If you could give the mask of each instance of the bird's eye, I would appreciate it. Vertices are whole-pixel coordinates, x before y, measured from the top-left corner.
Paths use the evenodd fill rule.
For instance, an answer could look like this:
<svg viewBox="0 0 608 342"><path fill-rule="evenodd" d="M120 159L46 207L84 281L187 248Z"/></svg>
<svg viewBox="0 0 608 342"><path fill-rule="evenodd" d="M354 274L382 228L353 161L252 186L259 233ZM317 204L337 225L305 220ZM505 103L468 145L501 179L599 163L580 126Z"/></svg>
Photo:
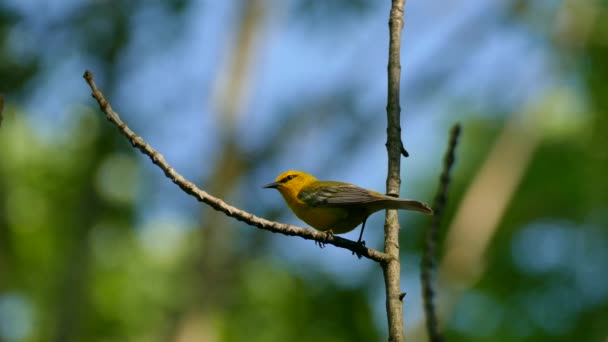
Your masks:
<svg viewBox="0 0 608 342"><path fill-rule="evenodd" d="M284 183L296 177L298 175L289 174L291 175L288 175L281 180L281 183Z"/></svg>

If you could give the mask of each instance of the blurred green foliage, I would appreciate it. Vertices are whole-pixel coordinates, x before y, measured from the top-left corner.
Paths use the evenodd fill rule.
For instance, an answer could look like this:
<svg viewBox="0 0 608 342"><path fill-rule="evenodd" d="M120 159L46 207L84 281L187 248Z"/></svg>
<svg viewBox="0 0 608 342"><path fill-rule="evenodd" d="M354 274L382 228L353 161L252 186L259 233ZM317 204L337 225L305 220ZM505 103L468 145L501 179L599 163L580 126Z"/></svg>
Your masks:
<svg viewBox="0 0 608 342"><path fill-rule="evenodd" d="M5 97L4 119L0 131L0 341L376 341L385 338L385 319L375 308L381 306L381 282L369 278L381 273L364 271L361 282L341 282L318 267L303 267L279 258L274 236L245 227L207 209L189 211L189 217L151 221L142 220L147 195L155 194L148 177L162 178L161 172L146 172L150 161L139 157L113 127L106 123L94 103L62 109L71 117L59 133L46 134L35 108L26 106L28 95L43 84L34 82L54 67L44 57L68 47L95 65L107 95L119 92L123 58L131 44L134 14L152 5L142 1L88 1L47 20L27 18L8 6L0 5L0 91ZM525 127L540 138L539 144L484 255L485 271L458 301L451 315L443 318L449 341L604 341L608 335L608 181L608 28L605 24L608 6L604 1L593 4L596 17L587 28L585 15L562 18L566 33L555 34L542 24L554 20L551 8L534 6L526 1L513 1L508 23L528 29L551 44L564 74L572 78L572 87L535 100L534 117L524 117ZM355 108L353 104L365 89L347 85L326 95L302 94L300 102L279 106L288 115L277 119L284 128L271 133L283 144L267 143L253 151L234 143L238 136L222 136L217 143L218 158L206 160L205 173L198 175L213 193L258 210L260 215L271 218L284 217L257 198L244 198L258 174L303 140L323 140L339 129L344 134L331 150L318 152L326 171L337 169L349 162L367 144L380 144L371 133L361 138L361 127L372 127L379 117L377 110ZM447 228L508 116L500 107L492 113L467 116L445 223ZM376 6L364 1L323 4L308 0L295 2L299 22L325 23L312 34L331 29L333 18L348 15L362 16ZM23 41L32 51L20 54L8 46L15 41L14 26L36 21L62 49L35 49L39 42ZM160 4L172 25L163 39L183 33L180 23L194 4L184 0ZM420 255L422 229L415 229L402 237L404 255ZM443 75L420 87L433 92L439 79L447 83L450 75ZM422 182L433 189L438 172L427 172ZM406 322L406 331L420 329L420 322ZM295 127L307 139L291 139ZM408 292L405 306L415 303ZM462 105L458 110L475 112Z"/></svg>

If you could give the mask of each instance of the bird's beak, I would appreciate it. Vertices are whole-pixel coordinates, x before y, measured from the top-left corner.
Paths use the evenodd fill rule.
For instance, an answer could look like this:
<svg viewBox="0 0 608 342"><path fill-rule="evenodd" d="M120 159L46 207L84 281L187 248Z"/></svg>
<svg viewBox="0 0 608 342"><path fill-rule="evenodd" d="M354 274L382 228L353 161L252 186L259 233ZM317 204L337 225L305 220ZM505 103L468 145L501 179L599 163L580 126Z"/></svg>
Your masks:
<svg viewBox="0 0 608 342"><path fill-rule="evenodd" d="M273 182L268 184L264 186L262 187L264 188L273 188L275 189L279 187L280 183L278 182Z"/></svg>

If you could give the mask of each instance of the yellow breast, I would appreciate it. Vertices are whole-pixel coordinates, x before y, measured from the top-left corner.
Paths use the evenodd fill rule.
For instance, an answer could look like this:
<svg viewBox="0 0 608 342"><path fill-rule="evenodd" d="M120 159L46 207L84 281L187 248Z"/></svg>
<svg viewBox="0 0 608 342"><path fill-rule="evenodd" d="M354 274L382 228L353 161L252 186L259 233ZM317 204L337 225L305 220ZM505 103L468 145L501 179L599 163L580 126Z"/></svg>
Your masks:
<svg viewBox="0 0 608 342"><path fill-rule="evenodd" d="M289 207L296 215L299 218L317 230L324 231L332 230L333 233L340 234L348 232L354 229L360 224L366 216L364 212L353 208L325 207L310 207L298 199L297 196L284 195L283 196Z"/></svg>

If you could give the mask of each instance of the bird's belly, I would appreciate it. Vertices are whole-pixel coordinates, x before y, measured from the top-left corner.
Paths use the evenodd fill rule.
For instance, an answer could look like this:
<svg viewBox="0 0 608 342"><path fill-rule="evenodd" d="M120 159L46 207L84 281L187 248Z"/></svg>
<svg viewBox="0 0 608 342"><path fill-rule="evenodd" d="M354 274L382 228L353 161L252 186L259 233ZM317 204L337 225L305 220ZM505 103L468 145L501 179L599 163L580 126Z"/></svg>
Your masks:
<svg viewBox="0 0 608 342"><path fill-rule="evenodd" d="M300 207L294 210L297 216L312 227L318 230L325 231L332 230L333 233L340 234L348 232L356 228L360 224L366 216L363 211L352 208L338 208Z"/></svg>

